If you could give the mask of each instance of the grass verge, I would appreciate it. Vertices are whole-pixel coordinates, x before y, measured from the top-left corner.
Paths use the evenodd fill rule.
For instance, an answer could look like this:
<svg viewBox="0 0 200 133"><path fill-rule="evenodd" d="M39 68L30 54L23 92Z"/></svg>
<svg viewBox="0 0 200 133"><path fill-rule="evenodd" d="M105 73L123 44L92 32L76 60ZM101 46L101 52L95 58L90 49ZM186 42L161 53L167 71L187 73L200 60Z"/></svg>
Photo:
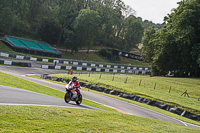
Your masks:
<svg viewBox="0 0 200 133"><path fill-rule="evenodd" d="M0 42L0 52L8 52L17 53L15 52L11 49L11 48L6 45L1 41Z"/></svg>
<svg viewBox="0 0 200 133"><path fill-rule="evenodd" d="M20 67L22 66L10 65L0 64L2 66L12 66L16 67Z"/></svg>
<svg viewBox="0 0 200 133"><path fill-rule="evenodd" d="M148 132L165 133L172 132L181 133L185 132L190 133L199 132L199 129L192 128L172 123L169 123L161 121L134 116L130 115L126 115L121 113L116 112L92 110L80 109L75 109L52 107L45 107L23 106L12 106L0 105L0 115L1 119L0 124L0 131L3 132L65 132L69 133L69 132L98 133L105 133L115 132L119 133L130 132Z"/></svg>

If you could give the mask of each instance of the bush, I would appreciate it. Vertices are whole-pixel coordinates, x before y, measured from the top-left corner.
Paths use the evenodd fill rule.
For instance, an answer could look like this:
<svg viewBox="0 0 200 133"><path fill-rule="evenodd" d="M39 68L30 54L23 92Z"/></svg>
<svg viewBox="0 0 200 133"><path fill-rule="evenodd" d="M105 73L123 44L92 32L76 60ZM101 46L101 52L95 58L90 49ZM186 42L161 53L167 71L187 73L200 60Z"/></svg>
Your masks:
<svg viewBox="0 0 200 133"><path fill-rule="evenodd" d="M151 66L151 74L154 76L163 76L167 75L167 72L161 71L157 69L157 65L156 67L153 63Z"/></svg>
<svg viewBox="0 0 200 133"><path fill-rule="evenodd" d="M113 55L111 50L105 49L101 49L99 52L100 55L108 59L111 59Z"/></svg>

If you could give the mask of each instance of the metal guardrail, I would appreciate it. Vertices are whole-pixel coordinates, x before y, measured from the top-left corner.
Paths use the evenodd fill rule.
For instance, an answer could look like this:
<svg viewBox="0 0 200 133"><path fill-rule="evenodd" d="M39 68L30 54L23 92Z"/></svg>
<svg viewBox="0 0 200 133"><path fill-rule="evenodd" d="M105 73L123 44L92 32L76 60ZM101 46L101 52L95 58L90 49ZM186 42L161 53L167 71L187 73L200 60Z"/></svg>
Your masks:
<svg viewBox="0 0 200 133"><path fill-rule="evenodd" d="M31 67L31 63L21 62L16 62L8 60L0 60L0 64L8 65L15 66L29 67Z"/></svg>
<svg viewBox="0 0 200 133"><path fill-rule="evenodd" d="M41 65L41 68L44 69L53 69L62 70L60 69L65 70L72 70L70 69L80 71L96 72L114 73L130 74L149 74L149 71L141 70L134 70L120 69L104 68L94 67L90 67L84 66L86 67L80 66L73 66L69 65L61 66L57 65L59 66L45 65Z"/></svg>

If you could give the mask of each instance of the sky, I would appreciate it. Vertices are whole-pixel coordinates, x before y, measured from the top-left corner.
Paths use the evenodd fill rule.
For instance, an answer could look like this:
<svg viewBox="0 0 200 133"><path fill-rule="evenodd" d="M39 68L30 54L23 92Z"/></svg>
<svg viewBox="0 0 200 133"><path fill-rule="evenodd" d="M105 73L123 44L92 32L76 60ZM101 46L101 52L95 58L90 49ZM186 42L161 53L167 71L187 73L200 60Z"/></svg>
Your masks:
<svg viewBox="0 0 200 133"><path fill-rule="evenodd" d="M179 7L178 6L177 2L178 2L182 1L180 0L121 0L127 5L131 6L136 12L135 16L140 17L143 19L144 22L145 19L151 21L155 23L163 23L163 21L164 17L171 13L171 9Z"/></svg>

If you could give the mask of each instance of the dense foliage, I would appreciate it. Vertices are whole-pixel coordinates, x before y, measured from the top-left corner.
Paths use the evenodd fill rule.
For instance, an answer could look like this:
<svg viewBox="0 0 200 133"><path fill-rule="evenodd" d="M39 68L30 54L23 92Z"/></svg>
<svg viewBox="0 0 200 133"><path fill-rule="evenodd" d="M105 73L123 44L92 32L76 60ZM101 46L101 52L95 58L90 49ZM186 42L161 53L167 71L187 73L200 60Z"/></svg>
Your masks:
<svg viewBox="0 0 200 133"><path fill-rule="evenodd" d="M119 49L127 51L136 46L136 44L140 43L143 35L144 28L149 22L152 26L153 23L146 20L143 22L141 18L138 18L134 16L135 11L130 7L126 5L120 0L0 0L0 33L3 35L11 35L21 37L25 37L44 41L57 46L76 51L82 47L88 48L88 51L92 45L101 45L110 47L114 47Z"/></svg>
<svg viewBox="0 0 200 133"><path fill-rule="evenodd" d="M144 45L142 54L146 60L152 64L152 72L156 75L166 75L169 71L174 73L176 77L177 76L191 76L200 77L200 0L184 0L179 3L178 8L173 10L173 12L164 18L164 23L161 29L156 31L155 28L152 27L146 30L143 40L143 45Z"/></svg>

